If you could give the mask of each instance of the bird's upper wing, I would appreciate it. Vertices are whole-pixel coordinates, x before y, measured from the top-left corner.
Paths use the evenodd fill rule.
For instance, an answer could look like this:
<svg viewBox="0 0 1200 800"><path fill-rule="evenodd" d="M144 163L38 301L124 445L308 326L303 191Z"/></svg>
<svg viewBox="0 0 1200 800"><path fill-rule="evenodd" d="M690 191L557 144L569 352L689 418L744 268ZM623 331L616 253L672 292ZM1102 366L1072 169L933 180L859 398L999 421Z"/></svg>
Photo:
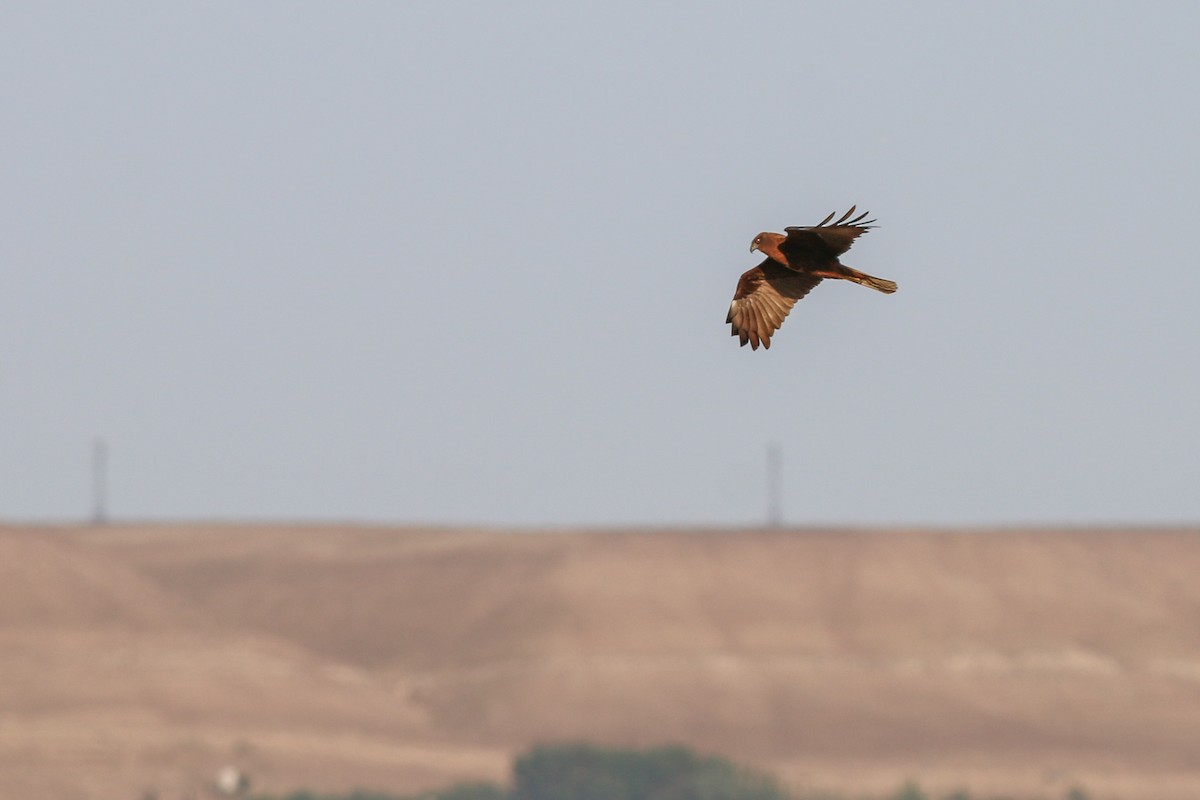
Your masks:
<svg viewBox="0 0 1200 800"><path fill-rule="evenodd" d="M771 336L780 327L794 305L823 279L816 276L796 272L770 259L741 275L726 321L731 324L731 335L739 336L742 347L749 342L754 350L760 345L769 349Z"/></svg>
<svg viewBox="0 0 1200 800"><path fill-rule="evenodd" d="M787 237L779 248L788 258L790 264L799 265L835 258L846 252L857 238L869 230L875 220L867 218L869 211L851 218L857 207L853 206L840 219L830 224L836 212L832 213L816 226L786 227Z"/></svg>

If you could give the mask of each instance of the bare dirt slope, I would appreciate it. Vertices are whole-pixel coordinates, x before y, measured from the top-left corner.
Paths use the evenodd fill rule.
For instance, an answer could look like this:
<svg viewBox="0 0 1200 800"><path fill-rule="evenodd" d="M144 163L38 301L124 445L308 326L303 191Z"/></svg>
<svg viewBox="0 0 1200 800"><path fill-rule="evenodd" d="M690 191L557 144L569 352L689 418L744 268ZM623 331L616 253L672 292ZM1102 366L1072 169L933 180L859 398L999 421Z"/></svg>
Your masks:
<svg viewBox="0 0 1200 800"><path fill-rule="evenodd" d="M374 787L404 792L461 779L504 779L509 756L536 741L572 739L643 745L678 741L766 766L800 787L883 792L912 777L928 786L1053 796L1080 784L1095 797L1188 798L1200 796L1200 531L786 532L523 532L227 525L84 529L0 527L0 785L28 800L106 797L202 797L221 764L239 765L261 789Z"/></svg>

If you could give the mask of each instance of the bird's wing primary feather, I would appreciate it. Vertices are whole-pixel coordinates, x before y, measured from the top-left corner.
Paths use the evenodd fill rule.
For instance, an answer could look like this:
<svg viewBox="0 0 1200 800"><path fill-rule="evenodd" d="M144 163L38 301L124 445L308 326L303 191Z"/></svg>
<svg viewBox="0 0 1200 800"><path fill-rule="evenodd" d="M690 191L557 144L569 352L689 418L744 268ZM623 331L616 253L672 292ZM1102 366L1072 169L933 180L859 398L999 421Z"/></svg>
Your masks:
<svg viewBox="0 0 1200 800"><path fill-rule="evenodd" d="M790 264L802 266L807 263L816 263L840 256L848 250L856 239L873 227L874 219L866 219L868 212L853 216L857 206L853 206L835 222L829 224L837 212L832 213L816 226L786 227L787 237L779 248L788 258Z"/></svg>
<svg viewBox="0 0 1200 800"><path fill-rule="evenodd" d="M823 279L816 276L798 273L779 264L770 258L741 276L726 321L731 324L731 335L738 336L742 347L749 342L754 350L761 345L769 349L772 334L780 327L794 305Z"/></svg>

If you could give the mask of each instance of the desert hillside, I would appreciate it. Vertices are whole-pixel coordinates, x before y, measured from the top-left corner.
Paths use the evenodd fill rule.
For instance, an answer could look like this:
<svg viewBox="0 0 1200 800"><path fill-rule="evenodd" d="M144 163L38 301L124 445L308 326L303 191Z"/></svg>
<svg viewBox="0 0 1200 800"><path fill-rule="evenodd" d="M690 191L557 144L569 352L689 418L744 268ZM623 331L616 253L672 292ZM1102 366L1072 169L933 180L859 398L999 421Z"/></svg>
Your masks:
<svg viewBox="0 0 1200 800"><path fill-rule="evenodd" d="M196 525L83 528L0 526L0 786L23 800L205 796L218 767L235 764L262 790L371 788L413 790L470 778L504 779L510 755L534 742L565 739L641 745L678 741L769 768L798 788L883 792L912 777L932 788L1061 796L1066 787L1081 785L1094 797L1170 800L1200 796L1200 531L493 531L355 527Z"/></svg>

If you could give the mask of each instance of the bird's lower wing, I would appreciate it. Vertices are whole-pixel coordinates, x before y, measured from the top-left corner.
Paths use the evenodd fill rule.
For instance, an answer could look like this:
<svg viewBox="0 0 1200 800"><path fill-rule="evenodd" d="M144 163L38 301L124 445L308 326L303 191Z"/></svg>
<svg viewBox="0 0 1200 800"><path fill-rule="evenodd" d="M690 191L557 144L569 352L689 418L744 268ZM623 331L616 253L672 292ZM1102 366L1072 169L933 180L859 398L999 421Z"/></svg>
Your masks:
<svg viewBox="0 0 1200 800"><path fill-rule="evenodd" d="M780 327L794 305L823 279L819 277L793 271L769 259L741 276L727 315L727 323L731 324L731 335L738 336L742 347L749 342L754 350L761 345L769 350L771 337Z"/></svg>

